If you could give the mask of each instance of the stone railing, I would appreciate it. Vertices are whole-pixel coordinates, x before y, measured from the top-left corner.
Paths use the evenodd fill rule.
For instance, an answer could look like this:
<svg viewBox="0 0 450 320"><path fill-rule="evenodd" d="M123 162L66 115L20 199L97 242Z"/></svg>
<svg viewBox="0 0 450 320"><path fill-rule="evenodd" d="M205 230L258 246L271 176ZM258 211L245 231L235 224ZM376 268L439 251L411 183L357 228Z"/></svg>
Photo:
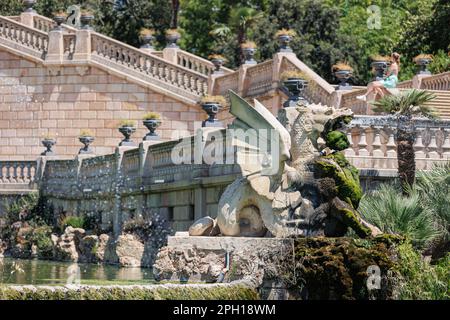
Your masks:
<svg viewBox="0 0 450 320"><path fill-rule="evenodd" d="M76 40L76 35L74 34L64 34L63 37L64 55L64 59L71 60L73 59L73 56L75 52Z"/></svg>
<svg viewBox="0 0 450 320"><path fill-rule="evenodd" d="M399 83L398 82L397 88L402 88L406 89L413 88L413 81L411 80L406 80L408 81L403 81Z"/></svg>
<svg viewBox="0 0 450 320"><path fill-rule="evenodd" d="M188 94L190 98L194 100L207 93L207 77L204 75L180 66L173 64L154 55L146 53L138 49L97 33L92 33L91 37L92 45L92 56L100 58L95 61L105 63L110 67L115 67L126 68L122 71L126 73L132 71L137 72L137 76L145 76L150 80L156 81L161 87L168 89L175 93L182 94Z"/></svg>
<svg viewBox="0 0 450 320"><path fill-rule="evenodd" d="M47 33L54 28L55 24L55 22L51 19L44 16L38 15L34 15L33 20L33 22L34 28L42 31Z"/></svg>
<svg viewBox="0 0 450 320"><path fill-rule="evenodd" d="M448 72L447 72L423 78L421 84L421 89L434 90L450 90L450 71Z"/></svg>
<svg viewBox="0 0 450 320"><path fill-rule="evenodd" d="M0 41L4 40L12 42L12 46L17 50L20 50L35 57L43 59L46 53L48 45L48 34L42 31L30 28L20 23L5 17L0 16Z"/></svg>
<svg viewBox="0 0 450 320"><path fill-rule="evenodd" d="M33 182L35 177L37 166L37 161L0 161L0 183L7 186L7 187L16 184L28 184Z"/></svg>
<svg viewBox="0 0 450 320"><path fill-rule="evenodd" d="M246 75L245 91L243 92L243 96L248 97L253 97L262 95L268 93L272 89L273 77L273 60L268 60L253 66L247 68Z"/></svg>
<svg viewBox="0 0 450 320"><path fill-rule="evenodd" d="M194 71L208 76L208 75L212 74L215 68L213 64L210 61L190 53L183 50L177 50L176 54L177 56L177 64L183 67ZM223 67L220 69L225 73L229 73L234 71L227 68Z"/></svg>
<svg viewBox="0 0 450 320"><path fill-rule="evenodd" d="M389 116L355 116L347 133L347 137L351 143L351 148L346 150L346 155L349 159L357 168L364 169L393 169L397 168L397 148L395 140L396 130L397 125L395 119ZM450 161L450 122L446 121L435 121L424 119L415 119L416 137L414 145L417 169L430 169L434 163L441 162Z"/></svg>
<svg viewBox="0 0 450 320"><path fill-rule="evenodd" d="M365 88L360 88L362 89L357 89L343 93L341 97L340 106L342 108L348 108L352 110L355 114L366 114L369 112L367 102L360 100L357 99L357 96L365 94L367 89Z"/></svg>
<svg viewBox="0 0 450 320"><path fill-rule="evenodd" d="M239 71L238 71L219 77L215 80L215 85L213 90L213 94L218 95L222 95L226 96L228 92L228 90L233 90L234 92L238 92L239 84Z"/></svg>

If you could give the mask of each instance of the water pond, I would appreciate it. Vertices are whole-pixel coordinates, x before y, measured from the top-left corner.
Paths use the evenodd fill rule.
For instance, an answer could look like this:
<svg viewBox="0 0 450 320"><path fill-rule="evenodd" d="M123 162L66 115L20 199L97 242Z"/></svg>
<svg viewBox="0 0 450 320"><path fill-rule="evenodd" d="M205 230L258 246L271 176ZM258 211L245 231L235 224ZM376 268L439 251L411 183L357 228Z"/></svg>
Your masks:
<svg viewBox="0 0 450 320"><path fill-rule="evenodd" d="M121 268L117 266L60 262L39 260L24 260L5 258L0 258L0 285L5 284L36 285L52 285L79 284L101 285L118 284L124 285L139 284L150 284L155 283L153 276L152 269L148 268Z"/></svg>

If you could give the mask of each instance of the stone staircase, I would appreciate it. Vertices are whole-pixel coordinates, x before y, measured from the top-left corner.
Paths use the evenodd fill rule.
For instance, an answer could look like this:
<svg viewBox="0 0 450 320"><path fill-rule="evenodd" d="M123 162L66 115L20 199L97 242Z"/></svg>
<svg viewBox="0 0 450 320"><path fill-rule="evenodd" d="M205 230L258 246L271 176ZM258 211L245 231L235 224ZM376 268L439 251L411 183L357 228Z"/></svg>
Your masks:
<svg viewBox="0 0 450 320"><path fill-rule="evenodd" d="M450 90L445 91L441 90L440 91L436 90L428 90L434 94L435 94L436 98L428 103L426 104L437 110L442 118L446 119L450 119Z"/></svg>

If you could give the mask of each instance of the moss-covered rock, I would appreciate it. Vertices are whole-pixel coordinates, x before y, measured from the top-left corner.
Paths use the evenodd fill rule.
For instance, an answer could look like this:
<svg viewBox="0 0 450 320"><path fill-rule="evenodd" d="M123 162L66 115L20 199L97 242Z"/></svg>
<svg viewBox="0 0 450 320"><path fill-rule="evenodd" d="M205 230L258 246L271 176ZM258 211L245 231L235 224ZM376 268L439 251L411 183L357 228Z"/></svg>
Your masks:
<svg viewBox="0 0 450 320"><path fill-rule="evenodd" d="M335 130L335 131L328 132L325 137L326 146L334 150L341 151L347 149L350 145L350 144L347 137L343 132Z"/></svg>
<svg viewBox="0 0 450 320"><path fill-rule="evenodd" d="M350 204L356 209L362 196L362 189L359 180L359 173L357 169L349 163L342 152L336 152L336 153L320 157L315 161L316 169L316 176L320 178L332 178L335 182L339 198Z"/></svg>
<svg viewBox="0 0 450 320"><path fill-rule="evenodd" d="M249 285L241 282L236 283L208 285L163 285L141 286L90 286L68 287L22 286L0 286L0 300L253 300L260 299L256 289Z"/></svg>
<svg viewBox="0 0 450 320"><path fill-rule="evenodd" d="M395 245L389 245L384 241L377 238L366 240L347 238L297 238L295 242L295 257L298 280L297 285L302 292L303 298L310 299L367 299L373 297L380 299L389 299L394 297L394 281L396 270L397 251ZM381 273L381 289L368 291L367 282L369 276L368 271L369 266L379 266Z"/></svg>

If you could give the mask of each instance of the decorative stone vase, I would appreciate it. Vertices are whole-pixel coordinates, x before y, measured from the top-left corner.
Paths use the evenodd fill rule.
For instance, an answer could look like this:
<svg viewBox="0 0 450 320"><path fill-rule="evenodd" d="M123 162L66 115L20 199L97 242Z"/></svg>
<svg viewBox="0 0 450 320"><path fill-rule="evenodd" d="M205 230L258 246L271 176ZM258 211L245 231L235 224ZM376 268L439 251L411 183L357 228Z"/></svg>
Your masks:
<svg viewBox="0 0 450 320"><path fill-rule="evenodd" d="M25 12L33 13L36 11L33 8L33 7L36 2L36 0L24 0L23 3L25 7Z"/></svg>
<svg viewBox="0 0 450 320"><path fill-rule="evenodd" d="M170 48L179 48L177 44L178 40L182 37L181 36L180 34L168 34L167 36L166 34L167 46L165 47Z"/></svg>
<svg viewBox="0 0 450 320"><path fill-rule="evenodd" d="M90 146L95 139L94 137L90 136L81 136L80 138L79 136L79 141L85 146L79 150L79 154L92 154L93 152Z"/></svg>
<svg viewBox="0 0 450 320"><path fill-rule="evenodd" d="M280 44L280 48L279 52L293 52L289 45L289 44L292 40L292 37L289 35L281 35L277 37Z"/></svg>
<svg viewBox="0 0 450 320"><path fill-rule="evenodd" d="M46 138L42 140L42 143L45 148L46 146L46 150L40 154L43 156L53 156L56 154L52 149L55 144L56 144L56 139Z"/></svg>
<svg viewBox="0 0 450 320"><path fill-rule="evenodd" d="M254 65L252 64L257 64L256 59L255 61L254 56L255 54L257 49L255 48L242 48L242 50L244 57L244 64L249 64Z"/></svg>
<svg viewBox="0 0 450 320"><path fill-rule="evenodd" d="M55 15L53 18L54 22L55 20L56 25L53 30L60 31L62 30L61 24L65 22L66 20L66 16L62 15Z"/></svg>
<svg viewBox="0 0 450 320"><path fill-rule="evenodd" d="M375 76L374 80L379 81L384 79L389 65L388 61L373 61L371 65L375 70Z"/></svg>
<svg viewBox="0 0 450 320"><path fill-rule="evenodd" d="M350 70L339 70L334 72L335 77L340 81L340 83L338 87L338 90L352 90L352 86L347 82L350 77L351 79L352 73L352 71Z"/></svg>
<svg viewBox="0 0 450 320"><path fill-rule="evenodd" d="M222 65L223 67L224 61L224 60L219 58L215 58L211 60L215 68L213 72L213 74L223 74L223 70L221 70Z"/></svg>
<svg viewBox="0 0 450 320"><path fill-rule="evenodd" d="M140 48L143 49L154 49L153 44L152 46L153 39L154 41L154 36L150 35L142 35L144 36L140 36L141 45Z"/></svg>
<svg viewBox="0 0 450 320"><path fill-rule="evenodd" d="M149 131L143 139L144 141L153 140L159 140L160 138L157 133L155 133L156 128L160 126L161 124L161 120L159 119L148 119L143 121L144 126L149 130Z"/></svg>
<svg viewBox="0 0 450 320"><path fill-rule="evenodd" d="M303 96L304 91L308 86L308 81L300 78L288 78L287 80L283 81L282 85L288 93L289 97L288 100L283 103L283 107L292 107L296 106L299 102L307 106L309 103Z"/></svg>
<svg viewBox="0 0 450 320"><path fill-rule="evenodd" d="M202 122L202 127L223 127L223 125L216 117L218 113L222 107L219 103L213 102L204 102L206 103L202 103L202 108L208 115L210 117Z"/></svg>
<svg viewBox="0 0 450 320"><path fill-rule="evenodd" d="M119 143L119 146L134 146L135 144L130 138L132 134L136 131L136 128L133 126L121 126L123 127L119 127L119 132L120 132L124 135L124 139Z"/></svg>
<svg viewBox="0 0 450 320"><path fill-rule="evenodd" d="M417 66L418 64L419 70L417 74L422 75L431 75L431 73L428 69L428 65L431 63L432 59L428 58L424 58L416 60L416 61Z"/></svg>
<svg viewBox="0 0 450 320"><path fill-rule="evenodd" d="M81 29L87 30L91 30L92 29L91 24L94 19L94 15L90 14L82 14L80 17Z"/></svg>

